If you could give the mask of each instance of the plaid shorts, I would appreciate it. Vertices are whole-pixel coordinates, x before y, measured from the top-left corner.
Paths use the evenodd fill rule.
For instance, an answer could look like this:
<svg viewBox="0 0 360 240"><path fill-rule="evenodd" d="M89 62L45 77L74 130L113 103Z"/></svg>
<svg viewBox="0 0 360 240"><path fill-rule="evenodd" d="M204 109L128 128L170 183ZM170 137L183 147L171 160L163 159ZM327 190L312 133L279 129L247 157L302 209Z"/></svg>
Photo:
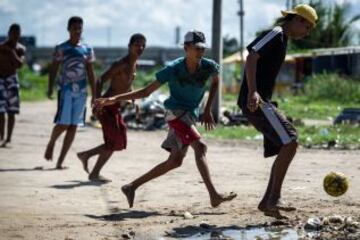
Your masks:
<svg viewBox="0 0 360 240"><path fill-rule="evenodd" d="M16 74L6 77L0 77L0 113L7 113L18 114L19 112L20 106L19 89L19 85L18 76Z"/></svg>
<svg viewBox="0 0 360 240"><path fill-rule="evenodd" d="M167 137L162 143L161 147L168 151L171 151L171 149L175 148L179 150L182 150L193 142L201 138L200 134L197 130L195 126L196 122L194 118L192 117L191 113L185 110L167 110L165 118L169 125L169 129Z"/></svg>
<svg viewBox="0 0 360 240"><path fill-rule="evenodd" d="M264 157L268 157L276 155L280 152L281 147L293 141L297 141L297 132L293 125L282 115L272 103L267 102L263 102L258 109L254 112L250 112L246 106L241 106L243 114L247 117L249 121L257 130L263 134L264 138Z"/></svg>

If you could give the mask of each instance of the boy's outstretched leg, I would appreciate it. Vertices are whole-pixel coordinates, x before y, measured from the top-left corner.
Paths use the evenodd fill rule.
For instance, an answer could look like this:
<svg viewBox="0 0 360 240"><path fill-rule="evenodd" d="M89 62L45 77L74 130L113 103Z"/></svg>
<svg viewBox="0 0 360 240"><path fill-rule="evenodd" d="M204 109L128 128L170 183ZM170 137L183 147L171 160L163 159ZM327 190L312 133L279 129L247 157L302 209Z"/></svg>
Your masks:
<svg viewBox="0 0 360 240"><path fill-rule="evenodd" d="M74 139L76 133L77 127L76 125L71 125L67 128L66 133L66 135L65 135L62 148L56 165L56 169L66 169L62 165L66 155L71 146Z"/></svg>
<svg viewBox="0 0 360 240"><path fill-rule="evenodd" d="M129 207L132 208L134 200L135 194L136 189L145 183L153 179L163 175L169 171L173 169L181 166L187 151L187 147L185 147L181 150L179 150L175 148L172 149L169 158L165 161L159 164L149 171L132 182L128 184L125 185L121 188L126 197L129 204Z"/></svg>
<svg viewBox="0 0 360 240"><path fill-rule="evenodd" d="M230 201L236 197L237 196L235 193L231 193L228 195L219 194L216 190L211 180L209 169L206 160L206 155L207 147L204 143L199 140L195 140L191 145L194 150L195 154L196 163L199 171L208 191L209 192L211 205L212 207L216 207L220 205L221 203L226 201Z"/></svg>
<svg viewBox="0 0 360 240"><path fill-rule="evenodd" d="M55 125L52 131L50 139L48 143L45 151L44 158L48 161L52 161L53 156L53 152L55 145L56 141L61 134L66 130L67 130L68 126L69 125Z"/></svg>

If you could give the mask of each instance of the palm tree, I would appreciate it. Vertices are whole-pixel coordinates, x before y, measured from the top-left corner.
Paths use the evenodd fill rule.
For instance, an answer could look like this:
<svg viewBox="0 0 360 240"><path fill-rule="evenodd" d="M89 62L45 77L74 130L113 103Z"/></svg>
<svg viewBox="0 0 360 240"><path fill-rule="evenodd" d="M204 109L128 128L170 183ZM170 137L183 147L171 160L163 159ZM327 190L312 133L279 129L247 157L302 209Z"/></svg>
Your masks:
<svg viewBox="0 0 360 240"><path fill-rule="evenodd" d="M309 4L315 8L317 12L319 18L317 22L316 26L308 37L304 39L292 42L291 47L293 49L304 49L323 48L336 47L347 46L351 44L353 36L357 36L359 31L353 31L352 24L356 21L360 20L360 14L355 15L349 20L347 20L347 16L349 11L350 5L348 4L335 4L333 7L325 6L322 0L311 0Z"/></svg>

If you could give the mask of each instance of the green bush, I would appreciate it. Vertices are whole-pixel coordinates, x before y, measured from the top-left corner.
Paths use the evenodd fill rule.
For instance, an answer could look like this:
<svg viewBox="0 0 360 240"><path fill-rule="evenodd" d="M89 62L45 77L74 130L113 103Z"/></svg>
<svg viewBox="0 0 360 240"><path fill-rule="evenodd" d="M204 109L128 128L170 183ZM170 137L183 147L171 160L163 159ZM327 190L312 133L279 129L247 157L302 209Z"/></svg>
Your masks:
<svg viewBox="0 0 360 240"><path fill-rule="evenodd" d="M150 83L155 80L155 73L161 69L161 66L157 66L147 71L143 70L139 70L138 69L136 78L135 78L133 86L134 86L134 89L136 89L144 87Z"/></svg>
<svg viewBox="0 0 360 240"><path fill-rule="evenodd" d="M41 75L34 72L29 69L28 66L25 66L18 71L18 72L20 84L20 95L21 101L31 101L42 100L46 98L46 94L48 82L48 76L46 75Z"/></svg>
<svg viewBox="0 0 360 240"><path fill-rule="evenodd" d="M319 100L329 100L333 102L346 103L360 103L360 80L358 79L348 78L342 77L337 74L331 74L323 73L325 74L315 75L309 78L305 83L305 90L304 88L306 98L310 101Z"/></svg>

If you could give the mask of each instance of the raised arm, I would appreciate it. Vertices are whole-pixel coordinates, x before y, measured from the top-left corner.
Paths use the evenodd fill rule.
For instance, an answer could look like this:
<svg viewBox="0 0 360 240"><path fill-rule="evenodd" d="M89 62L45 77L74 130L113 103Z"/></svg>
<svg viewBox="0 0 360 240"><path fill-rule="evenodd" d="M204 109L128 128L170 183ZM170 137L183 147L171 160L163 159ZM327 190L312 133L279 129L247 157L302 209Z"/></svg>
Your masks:
<svg viewBox="0 0 360 240"><path fill-rule="evenodd" d="M0 49L3 51L7 52L7 53L9 57L9 61L13 63L15 67L15 68L19 68L22 67L22 66L25 61L25 47L22 46L17 49L9 47L6 43L2 43L4 44L0 44Z"/></svg>
<svg viewBox="0 0 360 240"><path fill-rule="evenodd" d="M23 46L19 47L21 48L16 49L12 49L11 55L12 55L15 65L16 68L21 68L25 61L25 54L26 48Z"/></svg>
<svg viewBox="0 0 360 240"><path fill-rule="evenodd" d="M100 108L100 109L104 106L112 105L119 102L127 100L132 100L144 98L148 97L151 93L157 90L161 85L160 81L155 80L147 86L141 89L126 93L113 96L114 97L104 98L100 98L95 101L95 104L96 108Z"/></svg>

